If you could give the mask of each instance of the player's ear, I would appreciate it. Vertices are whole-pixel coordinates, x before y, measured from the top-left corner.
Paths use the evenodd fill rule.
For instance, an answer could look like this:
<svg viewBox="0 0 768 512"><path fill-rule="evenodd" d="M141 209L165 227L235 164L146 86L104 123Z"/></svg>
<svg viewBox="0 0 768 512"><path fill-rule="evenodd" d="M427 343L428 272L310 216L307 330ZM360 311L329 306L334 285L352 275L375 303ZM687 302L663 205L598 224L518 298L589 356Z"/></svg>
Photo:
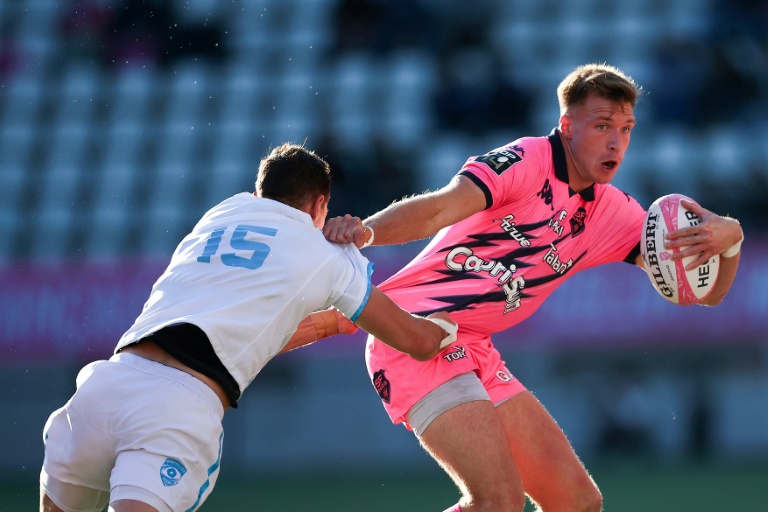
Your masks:
<svg viewBox="0 0 768 512"><path fill-rule="evenodd" d="M560 118L559 124L559 128L562 134L567 138L572 138L572 122L571 117L567 114L562 114Z"/></svg>
<svg viewBox="0 0 768 512"><path fill-rule="evenodd" d="M318 221L321 217L324 222L327 211L327 207L326 196L322 195L317 195L311 202L309 206L309 211L306 212L311 216L314 221Z"/></svg>

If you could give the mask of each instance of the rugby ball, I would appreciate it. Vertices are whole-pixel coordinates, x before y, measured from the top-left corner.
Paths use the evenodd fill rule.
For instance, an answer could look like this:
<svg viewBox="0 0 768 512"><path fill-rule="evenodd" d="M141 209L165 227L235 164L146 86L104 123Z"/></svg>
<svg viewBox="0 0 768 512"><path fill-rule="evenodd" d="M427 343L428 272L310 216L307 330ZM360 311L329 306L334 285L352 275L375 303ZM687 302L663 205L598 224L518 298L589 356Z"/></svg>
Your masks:
<svg viewBox="0 0 768 512"><path fill-rule="evenodd" d="M676 261L671 260L671 255L680 252L681 248L665 249L664 244L666 233L701 223L699 216L683 207L681 200L693 201L688 197L680 194L669 194L661 197L652 203L646 214L641 235L641 254L646 272L654 288L667 300L673 303L683 305L700 304L712 290L718 276L720 256L716 255L705 263L689 271L684 270L686 266L697 257L692 256Z"/></svg>

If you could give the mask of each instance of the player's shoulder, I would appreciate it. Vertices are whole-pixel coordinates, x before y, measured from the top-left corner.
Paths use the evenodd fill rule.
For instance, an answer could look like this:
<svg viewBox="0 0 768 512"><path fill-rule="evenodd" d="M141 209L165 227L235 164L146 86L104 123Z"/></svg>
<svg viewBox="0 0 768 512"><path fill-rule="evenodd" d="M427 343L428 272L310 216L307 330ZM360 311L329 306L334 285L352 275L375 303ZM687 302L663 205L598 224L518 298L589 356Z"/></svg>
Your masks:
<svg viewBox="0 0 768 512"><path fill-rule="evenodd" d="M211 207L203 216L203 220L215 218L224 215L231 214L232 212L241 210L249 205L253 205L257 203L257 199L252 193L242 192L223 199L217 204Z"/></svg>
<svg viewBox="0 0 768 512"><path fill-rule="evenodd" d="M219 202L213 209L220 209L226 207L230 207L234 205L251 205L256 204L260 201L254 194L246 192L240 192L224 199Z"/></svg>
<svg viewBox="0 0 768 512"><path fill-rule="evenodd" d="M469 157L461 171L482 170L486 172L490 170L495 177L500 177L509 170L518 168L539 162L551 160L551 149L547 137L525 136L495 148L483 154Z"/></svg>
<svg viewBox="0 0 768 512"><path fill-rule="evenodd" d="M630 225L636 225L641 222L645 215L645 208L630 194L610 184L595 186L595 204L596 208L594 212L597 216L611 223L621 222Z"/></svg>
<svg viewBox="0 0 768 512"><path fill-rule="evenodd" d="M321 261L325 264L336 265L347 265L351 262L364 261L368 261L358 248L352 243L338 243L328 241L320 230L316 230L308 240L305 245L305 249L312 249L308 253L313 254L313 257L319 265Z"/></svg>
<svg viewBox="0 0 768 512"><path fill-rule="evenodd" d="M611 184L607 184L603 185L595 185L595 196L598 201L603 202L609 202L619 206L624 205L629 208L639 208L644 210L637 199L635 198L629 193Z"/></svg>
<svg viewBox="0 0 768 512"><path fill-rule="evenodd" d="M534 154L538 155L543 151L549 151L549 142L546 137L534 136L524 136L490 150L483 154L470 157L467 162L476 162L487 163L488 160L506 157L513 162L521 161Z"/></svg>
<svg viewBox="0 0 768 512"><path fill-rule="evenodd" d="M367 259L355 245L354 243L337 243L328 241L321 235L321 236L325 242L326 246L337 258L342 258L347 261L356 262L367 262Z"/></svg>

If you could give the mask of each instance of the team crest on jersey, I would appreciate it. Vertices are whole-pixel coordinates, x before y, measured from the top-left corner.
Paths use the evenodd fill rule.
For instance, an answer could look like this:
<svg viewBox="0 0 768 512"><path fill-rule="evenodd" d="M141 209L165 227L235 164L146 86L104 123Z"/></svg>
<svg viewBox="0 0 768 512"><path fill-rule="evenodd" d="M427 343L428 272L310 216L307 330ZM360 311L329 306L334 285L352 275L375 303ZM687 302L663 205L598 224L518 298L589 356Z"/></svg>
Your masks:
<svg viewBox="0 0 768 512"><path fill-rule="evenodd" d="M476 162L486 163L497 175L500 175L514 165L523 159L521 155L524 154L523 149L516 146L511 147L513 148L504 148L492 151L475 159Z"/></svg>
<svg viewBox="0 0 768 512"><path fill-rule="evenodd" d="M186 467L179 461L171 458L167 458L162 465L160 469L160 475L163 486L176 486L187 471Z"/></svg>
<svg viewBox="0 0 768 512"><path fill-rule="evenodd" d="M374 373L373 378L373 384L375 388L381 399L385 402L389 404L390 402L390 383L384 374L384 370L380 369Z"/></svg>
<svg viewBox="0 0 768 512"><path fill-rule="evenodd" d="M571 237L576 237L584 231L586 218L587 213L585 208L579 207L573 215L570 220L571 232Z"/></svg>

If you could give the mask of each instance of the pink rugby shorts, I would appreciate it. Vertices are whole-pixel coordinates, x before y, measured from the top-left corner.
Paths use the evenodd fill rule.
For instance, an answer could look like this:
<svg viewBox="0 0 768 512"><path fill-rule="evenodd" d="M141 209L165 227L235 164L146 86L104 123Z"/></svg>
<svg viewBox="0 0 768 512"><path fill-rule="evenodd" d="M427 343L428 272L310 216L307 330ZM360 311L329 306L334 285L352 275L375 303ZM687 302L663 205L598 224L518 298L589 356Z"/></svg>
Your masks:
<svg viewBox="0 0 768 512"><path fill-rule="evenodd" d="M455 376L469 372L475 372L481 381L488 394L490 401L497 404L526 390L523 384L510 373L500 355L488 338L463 342L461 331L458 340L429 361L418 361L370 336L366 348L366 363L371 380L383 404L393 423L404 423L407 428L411 429L405 419L406 414L423 397Z"/></svg>

